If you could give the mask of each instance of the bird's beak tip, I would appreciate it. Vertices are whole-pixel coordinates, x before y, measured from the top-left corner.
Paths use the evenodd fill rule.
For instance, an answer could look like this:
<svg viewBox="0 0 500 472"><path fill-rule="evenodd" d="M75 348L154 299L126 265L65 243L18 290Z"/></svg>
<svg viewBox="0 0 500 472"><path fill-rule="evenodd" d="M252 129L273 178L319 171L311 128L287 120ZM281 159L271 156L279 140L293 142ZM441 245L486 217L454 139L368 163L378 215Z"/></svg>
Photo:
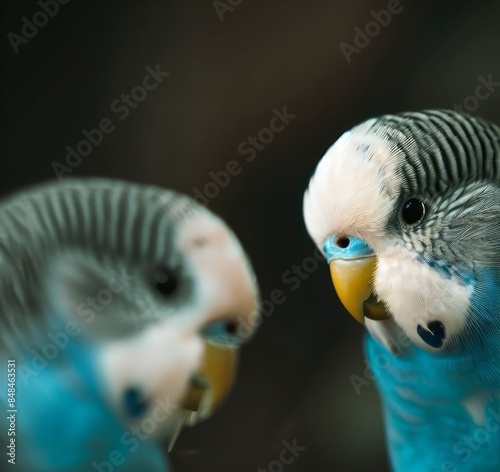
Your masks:
<svg viewBox="0 0 500 472"><path fill-rule="evenodd" d="M227 397L235 381L238 358L238 349L230 347L218 346L205 342L204 351L199 369L191 379L181 403L181 408L167 437L168 447L170 453L183 427L187 425L192 426L211 415Z"/></svg>
<svg viewBox="0 0 500 472"><path fill-rule="evenodd" d="M330 271L333 284L341 302L347 310L359 323L364 324L366 318L381 320L391 318L382 303L377 301L373 294L373 280L376 267L376 258L373 254L372 256L362 257L354 259L333 259L330 263Z"/></svg>
<svg viewBox="0 0 500 472"><path fill-rule="evenodd" d="M238 349L231 347L220 346L205 342L203 355L200 366L197 372L192 378L182 402L183 408L192 412L196 412L199 417L202 418L209 416L227 397L235 381L238 355Z"/></svg>

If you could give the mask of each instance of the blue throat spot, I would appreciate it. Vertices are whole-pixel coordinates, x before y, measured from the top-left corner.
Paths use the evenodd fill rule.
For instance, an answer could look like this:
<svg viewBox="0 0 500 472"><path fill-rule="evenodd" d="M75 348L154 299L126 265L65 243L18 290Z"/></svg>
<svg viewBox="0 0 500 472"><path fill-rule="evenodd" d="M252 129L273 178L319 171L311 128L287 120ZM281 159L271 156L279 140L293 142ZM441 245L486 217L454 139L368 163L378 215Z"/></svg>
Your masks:
<svg viewBox="0 0 500 472"><path fill-rule="evenodd" d="M147 401L142 392L140 388L134 387L130 387L125 390L123 397L123 402L126 413L130 416L134 418L142 415L146 412L148 405Z"/></svg>
<svg viewBox="0 0 500 472"><path fill-rule="evenodd" d="M445 333L445 329L442 323L438 321L433 321L428 323L427 327L430 331L430 332L425 329L420 325L417 326L417 333L425 343L434 348L440 348L443 344L443 340L446 336Z"/></svg>

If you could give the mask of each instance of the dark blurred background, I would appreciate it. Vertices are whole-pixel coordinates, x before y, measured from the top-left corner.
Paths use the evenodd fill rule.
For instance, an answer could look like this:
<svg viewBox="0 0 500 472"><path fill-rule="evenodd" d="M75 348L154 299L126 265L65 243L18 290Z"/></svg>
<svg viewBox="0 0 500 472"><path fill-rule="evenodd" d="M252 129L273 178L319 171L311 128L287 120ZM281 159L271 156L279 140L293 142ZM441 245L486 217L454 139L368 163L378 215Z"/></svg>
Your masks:
<svg viewBox="0 0 500 472"><path fill-rule="evenodd" d="M54 161L66 166L66 145L75 148L84 137L81 131L97 128L102 119L109 118L115 128L66 176L106 176L174 188L191 195L207 191L208 207L225 218L240 237L256 268L264 300L278 288L287 300L274 308L251 343L243 351L239 380L228 402L212 419L183 433L171 457L177 471L344 471L388 471L381 414L375 386L362 384L358 393L352 383L353 376L365 377L361 342L364 330L340 307L330 283L327 265L321 262L316 271L310 258L314 249L306 233L301 214L302 196L314 167L331 143L344 131L363 119L383 113L434 107L463 107L500 123L500 6L499 2L410 0L344 1L253 0L191 1L66 1L37 33L24 26L23 17L31 21L41 7L34 0L2 3L3 67L1 92L2 136L1 193L6 193L32 183L55 178ZM142 101L126 112L116 112L116 100L142 83L148 65L153 69L171 73L144 98L138 88L134 94ZM263 147L250 155L248 139L268 127L275 109L284 110L295 117ZM223 188L207 184L234 159L242 170ZM294 442L304 449L291 465L277 463L285 441ZM482 88L477 98L476 89L482 82L489 83L489 97ZM357 36L355 29L367 30L374 37ZM306 265L302 275L286 272ZM390 9L397 12L390 15L376 12ZM373 25L376 16L385 26ZM269 141L266 130L260 136Z"/></svg>

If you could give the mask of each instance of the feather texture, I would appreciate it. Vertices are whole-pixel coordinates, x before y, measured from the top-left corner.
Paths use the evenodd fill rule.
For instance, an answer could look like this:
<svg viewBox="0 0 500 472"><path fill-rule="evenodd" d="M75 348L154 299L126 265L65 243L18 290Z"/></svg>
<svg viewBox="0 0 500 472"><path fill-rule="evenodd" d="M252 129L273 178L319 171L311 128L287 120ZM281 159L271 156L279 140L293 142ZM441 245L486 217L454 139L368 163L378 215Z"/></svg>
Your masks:
<svg viewBox="0 0 500 472"><path fill-rule="evenodd" d="M366 350L383 401L390 456L395 471L497 471L500 466L500 128L489 121L448 110L428 110L383 116L367 120L343 135L328 151L320 162L304 196L304 217L309 234L321 250L327 238L342 236L360 238L370 247L378 259L373 283L375 293L393 317L383 322L368 320ZM439 324L443 344L428 345L422 332ZM404 210L411 200L424 208L414 222L404 217ZM402 335L409 343L397 344Z"/></svg>

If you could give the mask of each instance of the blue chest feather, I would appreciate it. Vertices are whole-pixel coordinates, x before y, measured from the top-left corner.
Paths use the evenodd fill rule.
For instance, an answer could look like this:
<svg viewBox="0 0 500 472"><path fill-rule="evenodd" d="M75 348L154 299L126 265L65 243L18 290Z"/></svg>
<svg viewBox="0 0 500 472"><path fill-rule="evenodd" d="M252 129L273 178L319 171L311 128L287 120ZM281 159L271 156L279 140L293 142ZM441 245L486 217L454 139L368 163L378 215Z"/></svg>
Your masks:
<svg viewBox="0 0 500 472"><path fill-rule="evenodd" d="M498 279L496 270L482 272L477 279L480 283L470 301L471 311L462 339L464 349L458 353L433 354L413 345L398 356L392 354L376 340L368 335L365 344L367 358L377 383L384 409L387 439L393 470L400 472L491 472L500 470L500 354L499 317L500 311Z"/></svg>
<svg viewBox="0 0 500 472"><path fill-rule="evenodd" d="M384 409L387 438L391 460L395 471L418 472L498 471L500 462L500 400L489 387L482 390L471 388L466 384L451 383L435 369L433 356L414 346L403 359L395 357L369 335L366 341L367 356L378 386ZM475 420L466 406L467 402L476 403L475 412L483 410L483 419Z"/></svg>
<svg viewBox="0 0 500 472"><path fill-rule="evenodd" d="M16 465L19 470L37 472L87 472L91 470L110 470L115 468L123 472L135 472L139 470L151 472L166 472L167 466L161 448L148 438L138 437L119 420L108 404L97 374L94 351L82 343L73 340L53 358L44 360L40 355L36 360L30 356L17 360L16 407ZM6 392L5 378L0 384ZM8 426L4 425L1 431L8 431ZM8 408L3 400L4 411ZM11 438L4 438L5 444Z"/></svg>

